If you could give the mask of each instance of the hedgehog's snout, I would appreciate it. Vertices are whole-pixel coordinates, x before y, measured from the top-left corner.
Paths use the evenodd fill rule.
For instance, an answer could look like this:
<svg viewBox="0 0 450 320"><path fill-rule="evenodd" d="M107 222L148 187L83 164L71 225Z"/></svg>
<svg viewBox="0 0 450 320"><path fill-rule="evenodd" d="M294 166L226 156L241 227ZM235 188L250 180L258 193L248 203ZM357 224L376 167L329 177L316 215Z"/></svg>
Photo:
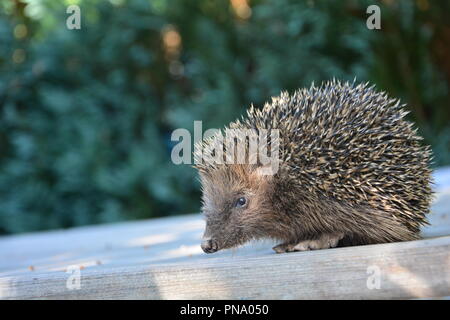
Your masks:
<svg viewBox="0 0 450 320"><path fill-rule="evenodd" d="M218 251L218 246L216 241L211 239L207 239L202 241L201 246L202 250L206 253L213 253Z"/></svg>

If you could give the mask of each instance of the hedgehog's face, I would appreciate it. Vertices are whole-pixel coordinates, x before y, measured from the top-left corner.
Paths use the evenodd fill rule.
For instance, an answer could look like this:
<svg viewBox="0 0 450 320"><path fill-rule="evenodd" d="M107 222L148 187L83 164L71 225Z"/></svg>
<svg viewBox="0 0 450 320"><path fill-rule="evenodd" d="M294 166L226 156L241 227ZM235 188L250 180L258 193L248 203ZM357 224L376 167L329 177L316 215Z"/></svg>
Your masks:
<svg viewBox="0 0 450 320"><path fill-rule="evenodd" d="M273 210L269 204L272 176L262 176L257 169L242 165L228 165L206 174L200 174L203 191L203 205L202 210L206 220L206 227L201 248L207 253L212 253L219 250L238 246L252 239L265 236L264 226L271 222L269 218Z"/></svg>

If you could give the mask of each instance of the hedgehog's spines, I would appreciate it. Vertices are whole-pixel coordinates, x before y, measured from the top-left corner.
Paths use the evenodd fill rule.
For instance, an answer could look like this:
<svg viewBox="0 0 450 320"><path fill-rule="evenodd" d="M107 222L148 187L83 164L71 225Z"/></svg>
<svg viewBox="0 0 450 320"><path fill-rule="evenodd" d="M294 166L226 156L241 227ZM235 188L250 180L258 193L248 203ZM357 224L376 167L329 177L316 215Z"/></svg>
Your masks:
<svg viewBox="0 0 450 320"><path fill-rule="evenodd" d="M234 128L251 129L279 129L281 137L281 159L283 167L288 169L290 178L300 182L305 189L314 194L324 197L332 197L351 206L366 205L377 210L391 212L413 230L425 223L425 215L429 210L431 195L431 173L429 166L433 159L430 147L419 144L422 139L417 133L417 129L405 119L409 111L405 110L406 105L401 103L399 99L390 98L385 92L378 92L368 83L356 83L356 78L351 82L342 83L335 79L321 83L318 87L313 83L309 88L296 90L291 96L285 90L270 103L265 103L261 110L251 105L247 112L247 116L229 126ZM211 138L203 142L204 151L209 152L217 141ZM202 171L207 172L216 168L214 164L204 164L195 166Z"/></svg>

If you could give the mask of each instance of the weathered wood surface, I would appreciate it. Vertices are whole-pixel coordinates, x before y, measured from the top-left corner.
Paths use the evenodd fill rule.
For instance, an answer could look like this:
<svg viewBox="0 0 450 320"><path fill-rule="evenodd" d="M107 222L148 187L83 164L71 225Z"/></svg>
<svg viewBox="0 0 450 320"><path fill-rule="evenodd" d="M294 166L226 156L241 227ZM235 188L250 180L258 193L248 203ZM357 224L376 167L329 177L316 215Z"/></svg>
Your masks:
<svg viewBox="0 0 450 320"><path fill-rule="evenodd" d="M250 244L239 249L220 252L212 255L203 254L199 246L203 225L200 215L195 215L77 228L67 230L0 237L0 299L176 299L180 298L195 299L332 299L421 298L450 296L450 169L441 169L436 176L437 197L430 215L431 226L424 228L423 235L429 239L419 241L333 249L276 255L271 250L272 243L268 241ZM79 290L69 290L66 286L70 274L65 272L69 266L80 266L81 281ZM380 289L368 289L367 282L375 269L380 271Z"/></svg>

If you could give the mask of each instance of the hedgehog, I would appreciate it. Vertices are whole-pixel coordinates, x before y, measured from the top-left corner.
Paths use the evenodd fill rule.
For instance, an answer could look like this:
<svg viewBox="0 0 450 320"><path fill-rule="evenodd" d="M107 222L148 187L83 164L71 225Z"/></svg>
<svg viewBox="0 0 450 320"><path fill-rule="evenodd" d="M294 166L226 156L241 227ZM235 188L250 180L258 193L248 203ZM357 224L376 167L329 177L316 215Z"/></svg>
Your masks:
<svg viewBox="0 0 450 320"><path fill-rule="evenodd" d="M197 143L194 151L195 167L198 171L202 194L202 210L206 223L201 248L207 253L240 246L249 241L268 238L280 243L272 249L277 253L323 249L344 246L372 244L415 240L420 238L420 227L427 224L426 215L429 211L432 194L431 162L432 156L430 147L424 144L414 125L404 118L408 113L398 99L391 98L368 83L344 82L332 79L317 86L297 90L292 94L283 92L259 109L251 105L246 115L231 123L220 132ZM212 157L221 160L223 150L227 151L223 144L222 133L232 129L249 130L258 133L276 130L279 134L278 170L271 175L263 170L267 165L258 160L250 150L249 138L236 136L236 141L242 143L247 154L245 162L206 161ZM267 139L267 151L274 147L274 140ZM237 154L233 146L228 146L228 153Z"/></svg>

